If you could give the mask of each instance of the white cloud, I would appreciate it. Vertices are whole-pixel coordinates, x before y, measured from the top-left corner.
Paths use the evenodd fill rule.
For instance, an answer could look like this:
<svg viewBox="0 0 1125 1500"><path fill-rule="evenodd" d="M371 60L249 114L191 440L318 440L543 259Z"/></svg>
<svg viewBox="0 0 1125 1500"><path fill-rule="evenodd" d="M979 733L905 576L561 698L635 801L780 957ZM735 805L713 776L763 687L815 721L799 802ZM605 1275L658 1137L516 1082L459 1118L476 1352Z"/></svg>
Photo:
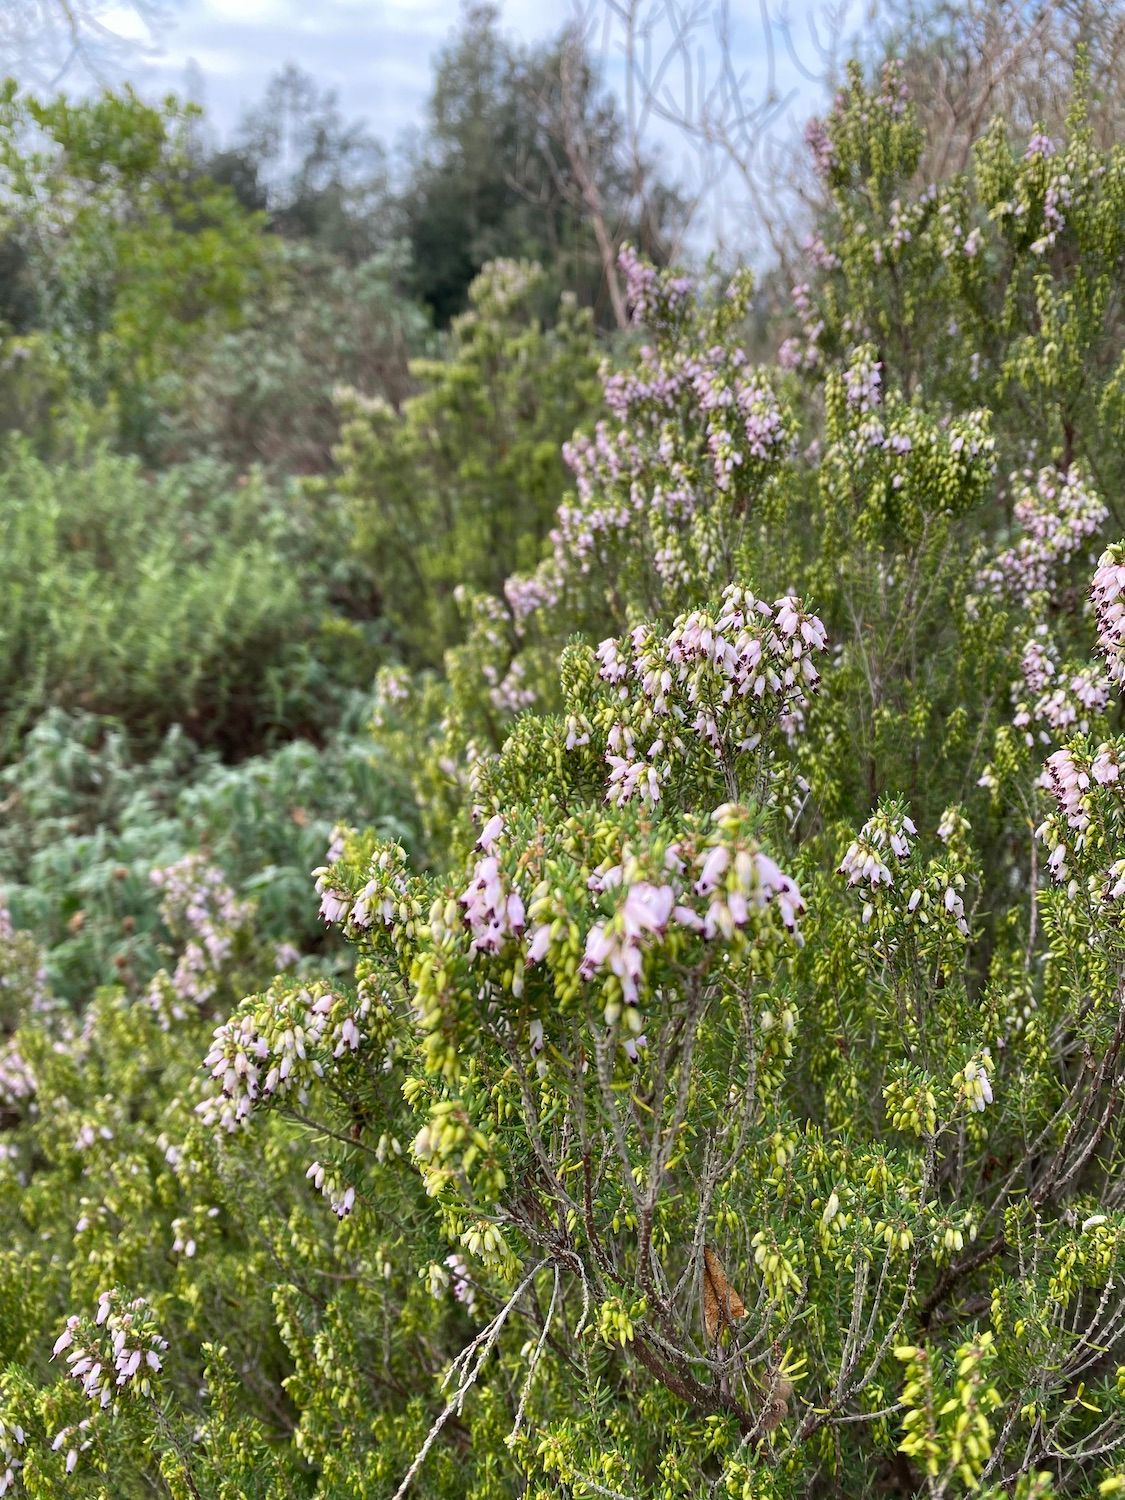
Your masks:
<svg viewBox="0 0 1125 1500"><path fill-rule="evenodd" d="M192 65L204 74L204 99L217 129L224 134L236 124L243 107L261 97L270 78L291 61L313 74L322 87L335 88L345 113L366 119L375 134L391 141L420 120L429 91L434 60L456 26L461 12L458 0L246 0L183 0L167 9L155 52L130 58L128 69L139 85L153 91L183 90Z"/></svg>
<svg viewBox="0 0 1125 1500"><path fill-rule="evenodd" d="M204 14L210 18L214 24L231 23L244 23L268 25L277 24L292 15L293 6L285 0L210 0L204 7Z"/></svg>
<svg viewBox="0 0 1125 1500"><path fill-rule="evenodd" d="M144 45L151 43L151 32L139 13L131 6L124 4L110 6L99 15L100 24L116 37L129 42Z"/></svg>

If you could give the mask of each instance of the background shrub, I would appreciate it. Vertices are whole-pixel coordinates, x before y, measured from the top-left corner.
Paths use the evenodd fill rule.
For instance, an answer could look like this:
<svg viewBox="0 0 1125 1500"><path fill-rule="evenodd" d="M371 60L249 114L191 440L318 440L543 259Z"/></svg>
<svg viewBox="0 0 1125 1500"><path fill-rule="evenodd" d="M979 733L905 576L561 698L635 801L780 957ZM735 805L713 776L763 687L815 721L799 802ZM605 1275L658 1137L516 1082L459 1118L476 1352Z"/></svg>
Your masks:
<svg viewBox="0 0 1125 1500"><path fill-rule="evenodd" d="M27 439L13 438L6 445L0 477L0 520L6 537L0 564L5 601L0 662L4 745L10 754L17 737L47 704L120 717L140 744L154 745L169 726L179 724L200 744L245 748L320 725L343 687L362 682L375 658L357 624L327 622L333 573L325 549L325 506L310 507L293 488L281 494L256 475L239 479L213 464L186 465L150 476L136 458L118 456L103 444L79 442L69 461L51 464L36 455Z"/></svg>

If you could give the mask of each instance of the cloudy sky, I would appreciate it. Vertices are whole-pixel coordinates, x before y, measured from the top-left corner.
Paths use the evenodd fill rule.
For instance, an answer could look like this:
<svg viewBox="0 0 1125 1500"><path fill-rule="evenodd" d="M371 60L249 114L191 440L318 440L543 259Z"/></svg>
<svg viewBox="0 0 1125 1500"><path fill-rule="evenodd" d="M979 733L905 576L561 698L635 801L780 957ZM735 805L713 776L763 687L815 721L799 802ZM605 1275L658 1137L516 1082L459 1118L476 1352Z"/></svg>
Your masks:
<svg viewBox="0 0 1125 1500"><path fill-rule="evenodd" d="M367 120L375 134L390 143L422 119L435 57L458 24L461 0L157 0L163 18L151 35L152 47L127 54L126 72L144 92L172 90L200 97L220 132L235 126L243 105L260 97L270 76L291 60L337 91L345 116ZM755 97L765 92L767 47L759 0L730 0L733 51ZM573 13L571 0L501 0L504 28L526 42L539 41L556 32ZM797 91L796 111L814 107L819 93L786 52L781 34L775 31L776 81L781 92ZM809 26L814 0L790 0L791 28L798 60L815 72L820 70ZM103 21L122 35L142 37L145 32L129 0L104 0ZM613 38L598 37L609 78L620 76L619 49ZM712 43L712 34L701 30L698 40Z"/></svg>
<svg viewBox="0 0 1125 1500"><path fill-rule="evenodd" d="M337 91L346 116L368 119L376 134L389 140L421 120L435 56L456 26L460 10L458 0L163 0L161 20L154 29L155 46L145 55L134 53L128 61L128 73L144 88L198 91L201 76L204 101L220 128L234 125L244 104L260 96L269 78L290 61ZM506 28L529 41L550 33L551 0L506 0L503 11ZM136 15L123 6L105 16L119 31L141 34Z"/></svg>

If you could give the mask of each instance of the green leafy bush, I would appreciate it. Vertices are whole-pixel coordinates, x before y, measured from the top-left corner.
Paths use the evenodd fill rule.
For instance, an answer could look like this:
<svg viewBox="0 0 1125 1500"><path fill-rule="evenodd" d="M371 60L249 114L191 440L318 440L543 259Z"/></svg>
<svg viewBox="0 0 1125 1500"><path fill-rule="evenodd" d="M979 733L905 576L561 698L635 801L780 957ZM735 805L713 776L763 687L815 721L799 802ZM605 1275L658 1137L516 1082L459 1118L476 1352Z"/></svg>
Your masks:
<svg viewBox="0 0 1125 1500"><path fill-rule="evenodd" d="M35 455L26 439L7 442L0 479L0 585L6 606L0 630L0 700L4 705L1 746L10 754L19 734L48 704L121 717L139 742L152 744L175 723L201 743L247 750L274 735L318 728L343 683L360 684L376 659L359 626L328 617L334 567L325 554L333 522L326 506L313 507L294 492L279 496L257 476L238 482L216 464L188 465L151 476L134 460L81 442L71 461L50 465Z"/></svg>
<svg viewBox="0 0 1125 1500"><path fill-rule="evenodd" d="M218 186L198 171L191 135L198 111L168 98L161 107L145 104L131 89L83 100L40 100L21 92L10 78L0 89L0 164L5 172L0 215L15 273L7 287L5 312L21 336L37 330L46 337L55 374L75 400L110 409L122 438L144 447L154 417L152 391L162 374L189 359L216 331L239 324L245 304L269 284L276 248L264 232L264 217L246 212L230 189Z"/></svg>
<svg viewBox="0 0 1125 1500"><path fill-rule="evenodd" d="M534 561L565 484L558 448L592 409L596 394L596 350L590 317L565 297L553 325L543 326L537 313L544 279L539 267L496 261L473 283L469 311L455 320L446 357L416 362L410 368L421 389L398 410L355 392L342 397L346 419L338 451L338 489L353 507L357 556L367 564L378 588L383 612L403 651L415 662L435 665L461 632L458 590L499 589L511 569Z"/></svg>
<svg viewBox="0 0 1125 1500"><path fill-rule="evenodd" d="M32 727L17 759L0 772L0 801L6 811L0 833L0 891L17 926L34 932L45 951L45 975L53 993L80 1008L110 976L135 997L159 964L167 938L151 873L202 849L243 900L254 901L260 942L289 945L328 962L340 949L326 939L308 895L308 873L323 856L340 808L397 838L411 838L412 821L408 792L392 761L373 750L361 727L364 711L357 705L326 744L297 740L231 767L193 744L180 730L171 730L155 753L138 759L121 728L90 715L52 710Z"/></svg>
<svg viewBox="0 0 1125 1500"><path fill-rule="evenodd" d="M332 449L338 439L341 416L335 393L342 385L397 406L412 390L408 362L424 349L430 336L423 312L401 293L405 274L400 253L372 256L354 267L337 263L299 243L286 247L277 275L265 294L244 311L244 324L215 338L187 372L169 371L160 385L164 452L176 459L207 452L243 470L257 463L278 474L320 474L331 467Z"/></svg>

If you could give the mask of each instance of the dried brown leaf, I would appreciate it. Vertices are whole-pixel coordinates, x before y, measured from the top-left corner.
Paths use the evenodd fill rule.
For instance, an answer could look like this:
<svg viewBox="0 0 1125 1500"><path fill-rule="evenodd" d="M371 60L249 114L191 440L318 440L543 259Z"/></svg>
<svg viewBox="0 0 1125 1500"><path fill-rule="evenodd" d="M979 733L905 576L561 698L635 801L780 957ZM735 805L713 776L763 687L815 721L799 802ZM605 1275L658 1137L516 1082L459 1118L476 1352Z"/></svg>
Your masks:
<svg viewBox="0 0 1125 1500"><path fill-rule="evenodd" d="M730 1285L717 1255L710 1246L704 1246L703 1317L706 1335L709 1342L716 1343L724 1327L733 1327L733 1322L746 1317L746 1308L740 1296Z"/></svg>

